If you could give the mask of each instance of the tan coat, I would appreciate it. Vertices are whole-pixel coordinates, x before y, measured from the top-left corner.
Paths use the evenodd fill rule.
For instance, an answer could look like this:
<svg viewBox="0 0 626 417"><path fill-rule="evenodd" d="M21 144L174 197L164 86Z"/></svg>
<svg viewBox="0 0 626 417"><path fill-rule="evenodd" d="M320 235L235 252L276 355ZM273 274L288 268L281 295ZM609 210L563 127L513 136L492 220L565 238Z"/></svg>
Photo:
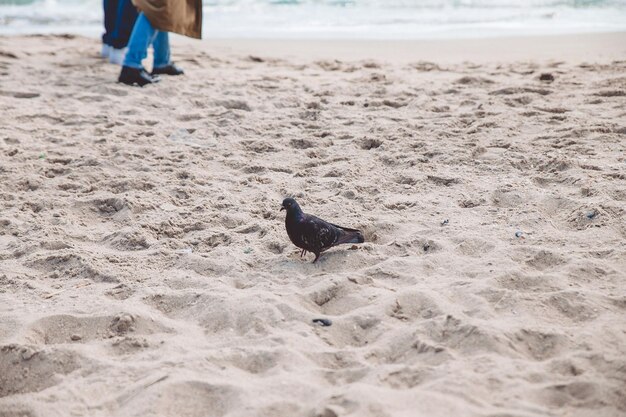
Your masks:
<svg viewBox="0 0 626 417"><path fill-rule="evenodd" d="M202 0L132 0L134 5L142 12L144 13L154 28L163 31L172 32L199 39L201 38L202 24Z"/></svg>

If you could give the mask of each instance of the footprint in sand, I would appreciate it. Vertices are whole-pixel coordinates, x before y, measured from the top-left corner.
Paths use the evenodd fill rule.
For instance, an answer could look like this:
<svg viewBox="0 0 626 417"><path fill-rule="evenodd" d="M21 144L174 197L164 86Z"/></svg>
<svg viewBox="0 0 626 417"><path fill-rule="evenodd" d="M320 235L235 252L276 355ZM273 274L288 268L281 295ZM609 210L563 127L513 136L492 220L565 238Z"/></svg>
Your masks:
<svg viewBox="0 0 626 417"><path fill-rule="evenodd" d="M128 334L139 335L147 335L172 331L151 319L126 313L120 313L115 315L101 316L54 315L41 318L28 326L22 337L31 343L42 345L51 345L73 343L87 343L94 340L104 340L118 336L124 336Z"/></svg>
<svg viewBox="0 0 626 417"><path fill-rule="evenodd" d="M51 348L40 349L34 346L12 344L0 346L0 398L12 395L42 391L63 381L63 376L71 373L81 368L84 360L79 354L73 351Z"/></svg>

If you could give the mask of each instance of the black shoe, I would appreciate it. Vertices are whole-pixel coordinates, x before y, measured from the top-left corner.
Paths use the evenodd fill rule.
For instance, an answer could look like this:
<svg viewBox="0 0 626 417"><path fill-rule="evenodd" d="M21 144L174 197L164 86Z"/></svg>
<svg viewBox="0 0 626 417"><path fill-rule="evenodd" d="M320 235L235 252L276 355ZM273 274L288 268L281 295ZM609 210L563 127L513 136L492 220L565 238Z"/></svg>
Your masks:
<svg viewBox="0 0 626 417"><path fill-rule="evenodd" d="M174 63L171 63L163 67L155 68L154 68L151 74L154 75L162 74L167 75L175 76L184 74L184 71Z"/></svg>
<svg viewBox="0 0 626 417"><path fill-rule="evenodd" d="M147 84L155 83L159 81L159 77L153 77L149 74L142 68L138 69L125 66L123 66L118 81L131 86L136 84L142 87Z"/></svg>

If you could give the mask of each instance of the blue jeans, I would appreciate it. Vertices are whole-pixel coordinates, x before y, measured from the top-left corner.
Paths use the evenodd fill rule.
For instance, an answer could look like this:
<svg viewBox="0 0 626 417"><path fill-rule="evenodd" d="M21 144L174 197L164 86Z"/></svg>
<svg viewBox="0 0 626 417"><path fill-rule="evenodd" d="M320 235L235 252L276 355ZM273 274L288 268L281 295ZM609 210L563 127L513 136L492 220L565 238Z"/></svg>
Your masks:
<svg viewBox="0 0 626 417"><path fill-rule="evenodd" d="M102 37L102 42L107 45L111 45L114 29L115 31L115 23L117 14L118 4L118 0L103 0L104 22L105 32Z"/></svg>
<svg viewBox="0 0 626 417"><path fill-rule="evenodd" d="M110 45L118 50L126 47L128 43L138 15L138 11L137 10L130 0L119 0L115 17L114 26L111 35L111 40Z"/></svg>
<svg viewBox="0 0 626 417"><path fill-rule="evenodd" d="M128 45L128 49L123 64L124 66L139 69L143 68L141 63L147 56L148 47L152 44L154 49L154 59L153 68L159 68L164 67L170 64L170 50L168 33L154 29L144 14L140 13L135 23Z"/></svg>

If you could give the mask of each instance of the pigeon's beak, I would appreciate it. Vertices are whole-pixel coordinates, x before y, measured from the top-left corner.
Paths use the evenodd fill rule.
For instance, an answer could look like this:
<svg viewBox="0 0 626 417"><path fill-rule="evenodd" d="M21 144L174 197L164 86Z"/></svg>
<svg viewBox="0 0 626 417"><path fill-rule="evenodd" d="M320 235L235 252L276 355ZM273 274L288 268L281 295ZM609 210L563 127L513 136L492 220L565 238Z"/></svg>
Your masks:
<svg viewBox="0 0 626 417"><path fill-rule="evenodd" d="M283 206L281 206L280 211L281 211L285 210L285 207Z"/></svg>

